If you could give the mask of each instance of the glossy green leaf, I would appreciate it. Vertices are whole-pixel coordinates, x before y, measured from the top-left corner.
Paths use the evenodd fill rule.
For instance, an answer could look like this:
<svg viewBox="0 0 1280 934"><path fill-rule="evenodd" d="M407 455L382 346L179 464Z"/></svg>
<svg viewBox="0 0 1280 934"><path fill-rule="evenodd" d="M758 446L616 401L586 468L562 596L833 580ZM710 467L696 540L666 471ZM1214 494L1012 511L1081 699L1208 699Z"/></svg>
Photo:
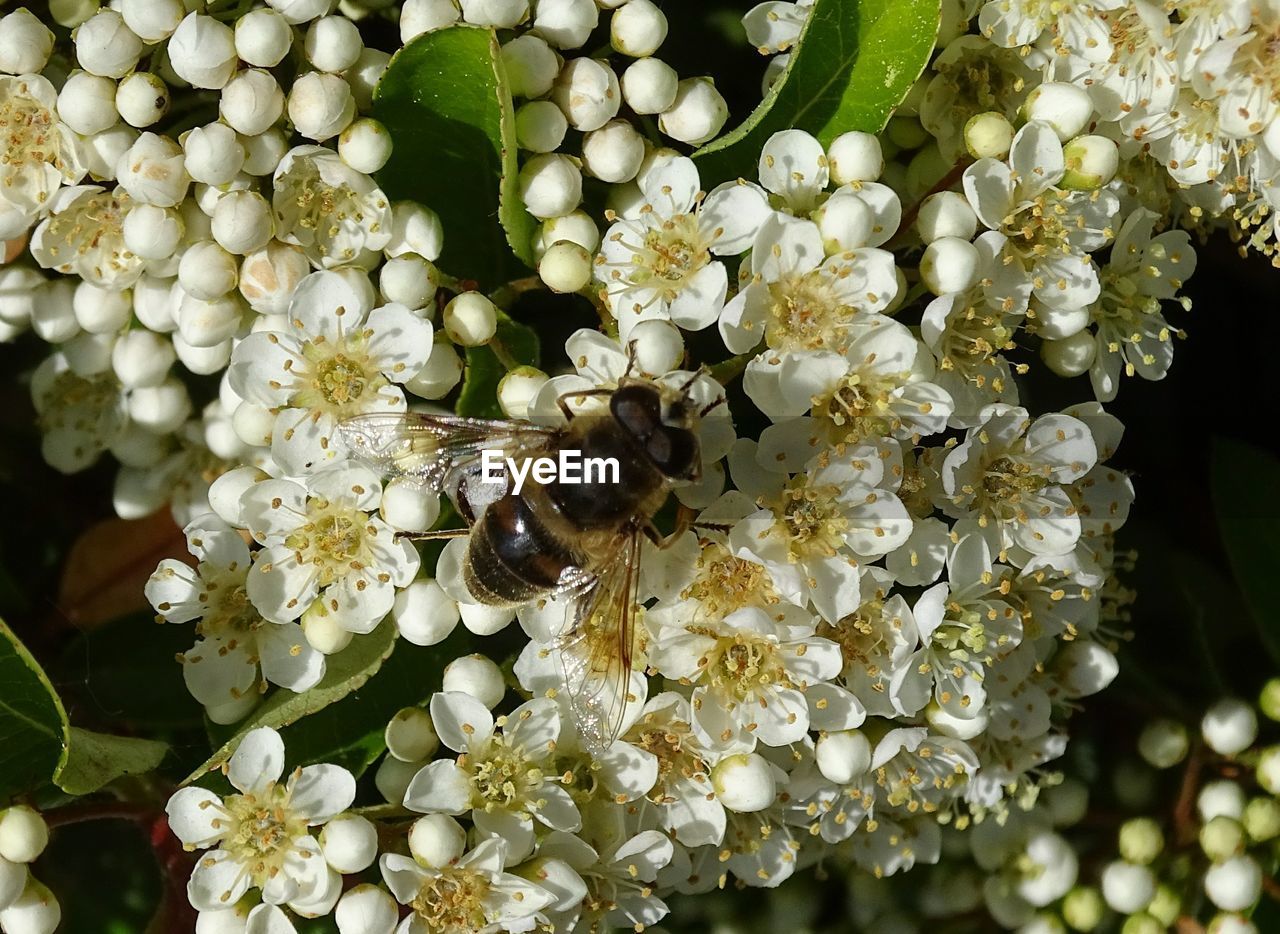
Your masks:
<svg viewBox="0 0 1280 934"><path fill-rule="evenodd" d="M395 55L375 91L374 116L388 128L395 142L393 154L377 178L392 200L414 199L439 213L445 231L444 251L438 263L451 274L490 287L528 273L523 267L534 265L531 249L537 223L525 210L518 194L518 170L513 103L492 29L460 25L420 35Z"/></svg>
<svg viewBox="0 0 1280 934"><path fill-rule="evenodd" d="M940 0L815 0L811 15L794 48L787 67L760 104L739 127L695 152L704 187L741 177L754 179L762 146L775 133L792 127L809 131L825 145L848 130L878 133L922 72L934 48L940 17Z"/></svg>
<svg viewBox="0 0 1280 934"><path fill-rule="evenodd" d="M499 382L508 370L489 346L466 348L466 368L456 410L459 415L482 418L501 418L505 417L497 402L496 394ZM537 334L531 329L513 320L499 309L496 339L513 363L535 366L539 363L540 345Z"/></svg>
<svg viewBox="0 0 1280 934"><path fill-rule="evenodd" d="M96 791L117 778L149 772L159 766L169 748L166 743L145 739L109 735L71 727L69 751L66 761L55 777L55 783L68 794L83 795Z"/></svg>
<svg viewBox="0 0 1280 934"><path fill-rule="evenodd" d="M1280 539L1276 536L1280 525L1280 459L1256 447L1232 439L1215 438L1212 447L1211 488L1220 535L1227 552L1236 582L1273 658L1280 664L1280 604L1276 592L1277 569L1280 565Z"/></svg>
<svg viewBox="0 0 1280 934"><path fill-rule="evenodd" d="M69 730L65 711L45 672L9 627L0 621L0 804L15 794L47 783L62 766L67 754Z"/></svg>

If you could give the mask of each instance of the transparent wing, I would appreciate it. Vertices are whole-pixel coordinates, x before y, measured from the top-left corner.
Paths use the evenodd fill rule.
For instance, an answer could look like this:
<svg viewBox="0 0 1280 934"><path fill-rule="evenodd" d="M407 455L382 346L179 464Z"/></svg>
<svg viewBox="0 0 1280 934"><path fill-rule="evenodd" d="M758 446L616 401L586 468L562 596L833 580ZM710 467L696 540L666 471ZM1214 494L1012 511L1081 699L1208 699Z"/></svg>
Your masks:
<svg viewBox="0 0 1280 934"><path fill-rule="evenodd" d="M565 687L585 748L594 755L600 755L615 741L621 731L628 704L638 699L640 673L633 672L634 626L637 605L640 561L640 539L637 529L622 537L616 551L603 565L605 569L570 604L567 624L556 642Z"/></svg>

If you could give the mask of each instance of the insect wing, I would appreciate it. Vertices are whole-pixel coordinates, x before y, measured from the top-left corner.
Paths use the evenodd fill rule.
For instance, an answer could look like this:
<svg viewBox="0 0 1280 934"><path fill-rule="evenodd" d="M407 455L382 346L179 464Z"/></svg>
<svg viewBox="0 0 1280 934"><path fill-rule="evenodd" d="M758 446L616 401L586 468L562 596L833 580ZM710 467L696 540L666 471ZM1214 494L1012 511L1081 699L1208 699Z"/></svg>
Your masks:
<svg viewBox="0 0 1280 934"><path fill-rule="evenodd" d="M590 587L575 598L569 608L568 621L555 644L569 701L585 748L594 755L600 755L617 739L625 720L628 705L642 699L643 681L633 670L634 634L640 566L640 537L634 530L621 541L620 546Z"/></svg>

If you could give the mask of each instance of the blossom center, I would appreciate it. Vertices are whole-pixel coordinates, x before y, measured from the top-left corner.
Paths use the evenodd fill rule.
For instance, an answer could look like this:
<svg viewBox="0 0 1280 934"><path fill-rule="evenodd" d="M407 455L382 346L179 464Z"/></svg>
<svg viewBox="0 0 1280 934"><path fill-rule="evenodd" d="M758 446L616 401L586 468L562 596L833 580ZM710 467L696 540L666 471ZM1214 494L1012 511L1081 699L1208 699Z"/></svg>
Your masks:
<svg viewBox="0 0 1280 934"><path fill-rule="evenodd" d="M285 538L285 545L294 551L300 564L310 563L316 566L321 588L327 586L352 569L358 570L371 564L368 545L367 517L361 512L341 503L332 503L323 499L312 499L308 505L309 521Z"/></svg>
<svg viewBox="0 0 1280 934"><path fill-rule="evenodd" d="M777 604L779 599L764 566L732 555L721 545L713 543L705 547L699 559L699 572L693 582L681 592L681 598L698 602L713 616L722 618L745 607Z"/></svg>
<svg viewBox="0 0 1280 934"><path fill-rule="evenodd" d="M857 313L854 307L841 302L823 276L817 270L798 276L789 276L769 285L770 305L765 334L767 346L779 352L820 349L840 350L843 334Z"/></svg>
<svg viewBox="0 0 1280 934"><path fill-rule="evenodd" d="M695 275L711 261L709 244L699 227L697 216L693 214L680 214L647 231L634 261L637 268L633 281L661 289L671 299L688 285Z"/></svg>
<svg viewBox="0 0 1280 934"><path fill-rule="evenodd" d="M426 930L448 932L478 931L487 927L489 920L483 904L490 891L490 883L484 874L474 869L450 868L427 879L410 904L411 909L426 924Z"/></svg>
<svg viewBox="0 0 1280 934"><path fill-rule="evenodd" d="M988 502L998 507L1010 507L1016 512L1024 496L1034 495L1048 485L1049 480L1028 463L1003 455L988 464L982 479L982 490Z"/></svg>
<svg viewBox="0 0 1280 934"><path fill-rule="evenodd" d="M508 744L505 737L494 736L482 748L460 756L458 762L470 775L474 805L487 811L520 809L525 812L536 808L538 802L532 798L544 779L544 775L541 769L527 760L522 749Z"/></svg>
<svg viewBox="0 0 1280 934"><path fill-rule="evenodd" d="M261 887L280 872L286 859L294 849L293 841L306 833L307 821L290 808L291 791L288 786L273 782L260 792L231 796L222 803L227 817L215 819L214 827L231 825L221 847L251 875L255 885Z"/></svg>
<svg viewBox="0 0 1280 934"><path fill-rule="evenodd" d="M730 639L722 639L718 647L719 655L711 666L710 680L713 685L727 689L735 696L741 698L752 695L771 686L789 687L790 682L785 669L778 655L776 643L743 633L737 633Z"/></svg>
<svg viewBox="0 0 1280 934"><path fill-rule="evenodd" d="M782 492L775 514L788 539L789 558L794 562L813 557L829 557L835 555L844 541L844 535L850 524L838 504L839 489L833 485L808 485L803 483L794 483Z"/></svg>

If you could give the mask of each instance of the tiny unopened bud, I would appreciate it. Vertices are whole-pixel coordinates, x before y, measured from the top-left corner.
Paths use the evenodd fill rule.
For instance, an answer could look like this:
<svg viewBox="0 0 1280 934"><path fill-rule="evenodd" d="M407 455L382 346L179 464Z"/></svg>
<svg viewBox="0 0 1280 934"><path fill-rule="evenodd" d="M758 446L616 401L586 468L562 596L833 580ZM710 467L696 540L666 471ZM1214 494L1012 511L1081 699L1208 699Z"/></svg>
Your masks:
<svg viewBox="0 0 1280 934"><path fill-rule="evenodd" d="M490 709L495 708L501 701L506 691L503 675L497 664L483 654L473 654L455 659L444 668L442 679L442 691L454 691L464 693L474 697Z"/></svg>
<svg viewBox="0 0 1280 934"><path fill-rule="evenodd" d="M29 863L37 859L44 850L48 842L48 828L43 818L37 810L25 805L15 805L0 812L0 857L14 863Z"/></svg>
<svg viewBox="0 0 1280 934"><path fill-rule="evenodd" d="M340 934L374 934L378 932L393 931L399 920L398 905L390 894L376 885L365 883L356 886L344 893L334 909L334 921Z"/></svg>
<svg viewBox="0 0 1280 934"><path fill-rule="evenodd" d="M957 192L943 191L930 195L923 200L917 217L916 226L922 240L927 244L943 237L955 237L971 241L977 232L977 216L965 197Z"/></svg>
<svg viewBox="0 0 1280 934"><path fill-rule="evenodd" d="M1272 746L1263 750L1259 756L1256 769L1256 778L1261 788L1274 795L1280 795L1280 746Z"/></svg>
<svg viewBox="0 0 1280 934"><path fill-rule="evenodd" d="M220 89L228 82L235 70L238 61L232 29L213 17L192 12L185 17L169 39L169 61L175 73L194 87L208 89Z"/></svg>
<svg viewBox="0 0 1280 934"><path fill-rule="evenodd" d="M123 79L117 87L115 105L124 121L135 128L144 128L152 125L167 113L170 103L169 89L161 78L149 72L134 72Z"/></svg>
<svg viewBox="0 0 1280 934"><path fill-rule="evenodd" d="M727 103L709 77L684 79L679 83L675 100L659 117L659 129L667 136L690 145L701 145L716 136L725 124L729 113Z"/></svg>
<svg viewBox="0 0 1280 934"><path fill-rule="evenodd" d="M776 783L770 763L759 755L752 753L732 755L720 760L712 770L712 783L716 794L721 803L730 810L741 813L760 811L772 804L776 793Z"/></svg>
<svg viewBox="0 0 1280 934"><path fill-rule="evenodd" d="M440 869L456 863L465 851L466 833L458 822L449 816L441 814L431 814L418 819L410 829L408 837L409 850L415 861L428 869Z"/></svg>
<svg viewBox="0 0 1280 934"><path fill-rule="evenodd" d="M1151 902L1155 893L1155 880L1150 868L1118 860L1107 865L1101 875L1101 887L1104 899L1111 909L1122 914L1133 914L1144 910Z"/></svg>
<svg viewBox="0 0 1280 934"><path fill-rule="evenodd" d="M1143 865L1152 863L1164 848L1164 839L1158 823L1150 818L1141 817L1128 820L1120 828L1118 842L1120 856L1128 862Z"/></svg>
<svg viewBox="0 0 1280 934"><path fill-rule="evenodd" d="M533 100L549 93L562 65L562 58L541 36L530 34L523 34L502 45L501 57L513 97Z"/></svg>
<svg viewBox="0 0 1280 934"><path fill-rule="evenodd" d="M1101 922L1107 907L1099 890L1091 886L1077 886L1066 895L1062 904L1062 918L1071 929L1086 934L1096 929Z"/></svg>
<svg viewBox="0 0 1280 934"><path fill-rule="evenodd" d="M481 346L489 342L496 334L497 316L496 306L480 292L464 292L453 298L444 309L443 325L447 335L453 343L466 347Z"/></svg>
<svg viewBox="0 0 1280 934"><path fill-rule="evenodd" d="M568 121L559 107L553 102L546 100L536 100L525 103L517 110L515 123L517 140L521 148L536 153L551 153L558 149L564 139L568 129Z"/></svg>
<svg viewBox="0 0 1280 934"><path fill-rule="evenodd" d="M506 373L498 383L497 398L500 406L507 417L523 419L528 417L529 406L539 391L549 380L548 374L531 366L521 366Z"/></svg>
<svg viewBox="0 0 1280 934"><path fill-rule="evenodd" d="M673 68L659 59L650 57L637 60L627 67L621 78L621 90L628 106L637 113L649 115L658 114L670 108L675 100L679 85L679 76Z"/></svg>
<svg viewBox="0 0 1280 934"><path fill-rule="evenodd" d="M512 28L524 21L529 13L529 0L459 0L463 16L468 23L484 26L491 26L499 28Z"/></svg>
<svg viewBox="0 0 1280 934"><path fill-rule="evenodd" d="M610 25L611 44L617 52L636 58L643 58L653 55L666 39L668 28L667 19L661 10L650 0L631 0L612 14Z"/></svg>
<svg viewBox="0 0 1280 934"><path fill-rule="evenodd" d="M350 813L342 813L329 820L320 833L320 842L325 861L338 872L348 874L360 872L372 865L378 854L378 835L376 826L364 817Z"/></svg>
<svg viewBox="0 0 1280 934"><path fill-rule="evenodd" d="M987 158L1003 159L1009 152L1014 136L1014 128L1003 114L995 112L984 112L971 117L966 124L964 130L964 139L968 153L976 159Z"/></svg>
<svg viewBox="0 0 1280 934"><path fill-rule="evenodd" d="M234 41L238 57L251 66L270 69L281 62L292 46L293 34L289 24L279 12L268 8L261 8L246 13L235 22Z"/></svg>
<svg viewBox="0 0 1280 934"><path fill-rule="evenodd" d="M129 73L137 64L144 47L143 42L127 25L119 12L111 9L103 9L76 28L74 35L76 62L89 73L105 77L118 79Z"/></svg>
<svg viewBox="0 0 1280 934"><path fill-rule="evenodd" d="M1198 836L1201 847L1207 857L1214 862L1222 861L1243 852L1245 844L1245 832L1240 822L1225 815L1219 815L1201 826Z"/></svg>
<svg viewBox="0 0 1280 934"><path fill-rule="evenodd" d="M872 134L859 131L849 131L835 138L827 149L827 155L831 180L838 185L878 180L884 168L884 158L879 139Z"/></svg>
<svg viewBox="0 0 1280 934"><path fill-rule="evenodd" d="M865 773L871 762L871 745L865 735L856 729L820 735L815 747L815 760L819 770L826 779L838 785L848 785L855 778Z"/></svg>
<svg viewBox="0 0 1280 934"><path fill-rule="evenodd" d="M584 138L582 150L583 166L587 173L605 182L618 183L629 181L636 177L645 155L645 143L643 137L628 121L614 120L597 130L587 133Z"/></svg>
<svg viewBox="0 0 1280 934"><path fill-rule="evenodd" d="M1119 151L1114 141L1102 136L1091 135L1077 137L1067 144L1063 151L1066 171L1059 185L1065 189L1089 191L1097 189L1107 184L1114 178L1119 166Z"/></svg>
<svg viewBox="0 0 1280 934"><path fill-rule="evenodd" d="M621 102L621 92L617 77L608 64L586 57L580 57L567 62L558 74L551 92L551 100L560 107L571 126L580 131L587 132L599 128L617 115Z"/></svg>
<svg viewBox="0 0 1280 934"><path fill-rule="evenodd" d="M556 47L562 49L576 49L584 45L598 24L599 10L594 0L536 0L533 27L537 34Z"/></svg>
<svg viewBox="0 0 1280 934"><path fill-rule="evenodd" d="M561 216L571 212L582 202L582 175L574 159L567 156L551 153L535 156L527 161L519 172L519 190L526 209L535 217L542 219Z"/></svg>
<svg viewBox="0 0 1280 934"><path fill-rule="evenodd" d="M1072 139L1086 128L1093 110L1092 101L1087 91L1082 87L1062 82L1046 82L1031 90L1023 105L1023 113L1027 121L1039 121L1048 124L1062 142Z"/></svg>
<svg viewBox="0 0 1280 934"><path fill-rule="evenodd" d="M408 253L386 261L379 271L379 289L386 302L399 303L413 310L424 309L435 295L438 288L439 272L431 262L416 254Z"/></svg>
<svg viewBox="0 0 1280 934"><path fill-rule="evenodd" d="M538 265L538 272L541 279L552 291L560 293L575 293L581 290L590 282L592 273L592 256L583 246L569 241L559 241L548 248Z"/></svg>
<svg viewBox="0 0 1280 934"><path fill-rule="evenodd" d="M444 340L436 340L432 347L431 353L425 366L418 374L404 384L409 391L424 399L438 399L448 394L461 378L463 370L463 363L453 346Z"/></svg>
<svg viewBox="0 0 1280 934"><path fill-rule="evenodd" d="M1197 797L1197 811L1202 822L1207 822L1220 815L1224 815L1236 820L1242 817L1246 802L1245 792L1237 782L1225 779L1207 783L1202 787ZM1271 789L1266 789L1272 793L1277 793ZM1276 753L1280 753L1279 746Z"/></svg>
<svg viewBox="0 0 1280 934"><path fill-rule="evenodd" d="M397 592L392 614L401 636L413 644L427 646L437 644L449 636L457 626L460 618L458 604L444 592L437 581L429 579L415 581L407 587Z"/></svg>
<svg viewBox="0 0 1280 934"><path fill-rule="evenodd" d="M1219 908L1226 911L1243 911L1255 905L1261 894L1262 874L1260 865L1251 856L1241 855L1220 862L1212 866L1206 871L1204 879L1204 890L1210 901Z"/></svg>
<svg viewBox="0 0 1280 934"><path fill-rule="evenodd" d="M370 175L376 172L386 164L392 154L392 139L390 134L382 123L371 118L362 118L351 123L339 136L338 151L343 161L358 171Z"/></svg>
<svg viewBox="0 0 1280 934"><path fill-rule="evenodd" d="M168 337L143 328L137 328L119 336L112 348L112 367L122 384L128 388L158 384L164 381L177 357L172 342Z"/></svg>
<svg viewBox="0 0 1280 934"><path fill-rule="evenodd" d="M16 75L41 73L47 63L53 49L54 35L28 8L20 7L0 20L0 71Z"/></svg>
<svg viewBox="0 0 1280 934"><path fill-rule="evenodd" d="M340 15L319 17L310 24L304 39L304 52L314 67L320 71L334 73L344 72L356 62L363 48L363 43L357 26L352 20Z"/></svg>
<svg viewBox="0 0 1280 934"><path fill-rule="evenodd" d="M1244 700L1233 698L1225 698L1213 704L1204 715L1201 724L1202 735L1207 745L1214 751L1222 755L1233 756L1249 748L1257 737L1257 717L1253 706Z"/></svg>
<svg viewBox="0 0 1280 934"><path fill-rule="evenodd" d="M337 75L314 72L309 72L298 78L289 92L287 106L288 115L300 134L318 142L322 142L338 134L350 124L355 114L355 103L349 86L343 78Z"/></svg>
<svg viewBox="0 0 1280 934"><path fill-rule="evenodd" d="M1271 678L1264 685L1260 693L1258 705L1264 716L1271 720L1280 722L1280 678Z"/></svg>
<svg viewBox="0 0 1280 934"><path fill-rule="evenodd" d="M1088 371L1096 358L1096 343L1093 333L1087 330L1083 330L1058 340L1045 340L1040 347L1041 358L1049 369L1057 375L1066 378L1078 376Z"/></svg>
<svg viewBox="0 0 1280 934"><path fill-rule="evenodd" d="M60 904L50 889L30 875L21 896L5 909L0 911L0 923L7 934L53 934L61 920Z"/></svg>
<svg viewBox="0 0 1280 934"><path fill-rule="evenodd" d="M270 204L258 191L241 190L227 192L218 201L211 219L211 233L218 245L231 254L241 256L254 252L262 248L271 240L274 230L274 222Z"/></svg>
<svg viewBox="0 0 1280 934"><path fill-rule="evenodd" d="M331 655L341 651L349 645L354 634L340 625L336 616L328 611L320 601L315 601L303 614L301 620L302 629L308 643L315 650L325 655Z"/></svg>
<svg viewBox="0 0 1280 934"><path fill-rule="evenodd" d="M384 737L389 753L402 761L411 762L429 758L439 747L439 740L428 711L419 707L408 707L401 710L389 721L384 733Z"/></svg>
<svg viewBox="0 0 1280 934"><path fill-rule="evenodd" d="M942 237L931 242L925 250L920 262L920 276L925 285L936 295L965 291L977 282L980 268L980 256L978 250L971 242L955 237Z"/></svg>
<svg viewBox="0 0 1280 934"><path fill-rule="evenodd" d="M1280 836L1280 801L1273 797L1258 796L1250 800L1246 806L1241 823L1250 840L1255 843L1263 843Z"/></svg>

